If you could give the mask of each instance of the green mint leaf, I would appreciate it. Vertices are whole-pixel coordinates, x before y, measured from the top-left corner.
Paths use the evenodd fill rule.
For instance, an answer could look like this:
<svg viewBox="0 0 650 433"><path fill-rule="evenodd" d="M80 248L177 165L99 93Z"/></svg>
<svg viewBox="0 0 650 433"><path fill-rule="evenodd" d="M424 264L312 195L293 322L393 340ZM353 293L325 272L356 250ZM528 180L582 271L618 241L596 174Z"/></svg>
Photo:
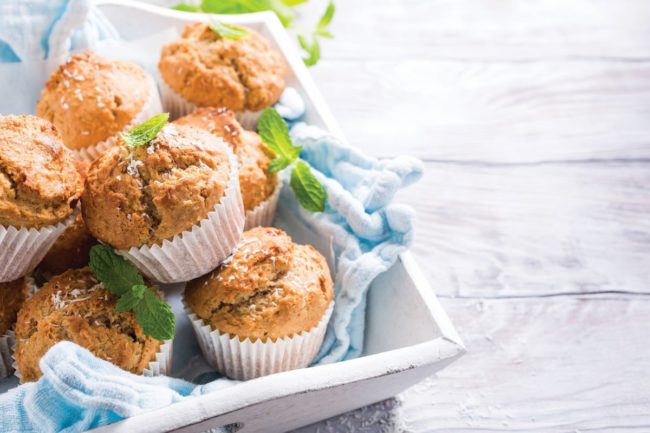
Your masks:
<svg viewBox="0 0 650 433"><path fill-rule="evenodd" d="M117 303L115 308L117 312L126 312L134 309L137 304L143 299L145 291L149 290L147 286L138 284L133 286L130 291L125 292L120 298Z"/></svg>
<svg viewBox="0 0 650 433"><path fill-rule="evenodd" d="M292 9L281 0L202 0L201 5L201 10L206 13L223 14L239 14L252 12L269 11L273 11L278 17L285 27L289 27L293 21L295 13Z"/></svg>
<svg viewBox="0 0 650 433"><path fill-rule="evenodd" d="M320 45L317 38L313 35L309 38L303 35L298 35L297 37L300 45L307 55L307 57L303 57L304 64L309 67L315 65L320 59Z"/></svg>
<svg viewBox="0 0 650 433"><path fill-rule="evenodd" d="M269 0L270 11L271 9L277 15L284 27L290 27L292 24L295 17L295 13L290 6L286 5L282 0Z"/></svg>
<svg viewBox="0 0 650 433"><path fill-rule="evenodd" d="M290 7L294 7L307 2L309 0L282 0L282 3L287 6Z"/></svg>
<svg viewBox="0 0 650 433"><path fill-rule="evenodd" d="M272 173L278 172L291 165L293 161L290 160L283 157L278 156L270 162L268 169L269 172Z"/></svg>
<svg viewBox="0 0 650 433"><path fill-rule="evenodd" d="M323 212L327 198L327 192L323 186L316 178L311 171L308 165L302 161L298 161L291 174L290 182L290 186L294 192L298 201L302 207L311 212Z"/></svg>
<svg viewBox="0 0 650 433"><path fill-rule="evenodd" d="M252 12L257 12L265 10L269 10L268 0L203 0L201 3L202 12L218 14L238 14Z"/></svg>
<svg viewBox="0 0 650 433"><path fill-rule="evenodd" d="M303 147L293 145L289 134L288 125L275 109L271 108L266 108L263 112L258 122L258 131L263 141L277 157L270 163L269 171L273 172L278 171L290 165L297 159Z"/></svg>
<svg viewBox="0 0 650 433"><path fill-rule="evenodd" d="M323 15L320 19L317 28L317 33L323 32L327 32L327 27L331 22L335 12L335 3L331 0Z"/></svg>
<svg viewBox="0 0 650 433"><path fill-rule="evenodd" d="M180 3L170 7L173 9L178 11L191 12L200 12L201 10L200 6L188 4Z"/></svg>
<svg viewBox="0 0 650 433"><path fill-rule="evenodd" d="M233 25L220 22L214 19L210 20L210 27L218 36L222 38L226 38L235 40L239 40L248 35L249 31L245 28Z"/></svg>
<svg viewBox="0 0 650 433"><path fill-rule="evenodd" d="M147 145L150 141L154 139L166 124L169 118L169 113L162 113L154 116L148 120L138 125L126 132L120 134L129 148L133 149L142 146Z"/></svg>
<svg viewBox="0 0 650 433"><path fill-rule="evenodd" d="M90 254L90 259L89 266L91 270L110 292L116 295L120 296L131 290L134 285L144 285L144 281L137 269L133 264L122 257L116 254L110 246L100 244L92 247Z"/></svg>
<svg viewBox="0 0 650 433"><path fill-rule="evenodd" d="M137 319L146 335L158 340L164 340L173 339L175 332L175 318L170 306L163 300L154 294L152 290L147 288L143 293L143 298L133 309Z"/></svg>

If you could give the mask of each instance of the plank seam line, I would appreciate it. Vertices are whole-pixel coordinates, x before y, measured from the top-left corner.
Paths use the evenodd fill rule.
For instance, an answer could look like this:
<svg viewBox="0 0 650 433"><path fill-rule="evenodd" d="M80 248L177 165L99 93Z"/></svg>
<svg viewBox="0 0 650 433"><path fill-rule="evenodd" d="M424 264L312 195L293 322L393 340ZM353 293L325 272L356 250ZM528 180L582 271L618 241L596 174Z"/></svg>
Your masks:
<svg viewBox="0 0 650 433"><path fill-rule="evenodd" d="M592 296L613 295L623 295L631 297L650 298L650 293L616 290L602 290L604 291L581 292L567 292L551 293L531 295L513 295L491 296L472 296L460 295L456 296L452 295L443 295L437 294L436 296L441 299L486 300L492 300L527 299L562 297L578 297L583 298Z"/></svg>
<svg viewBox="0 0 650 433"><path fill-rule="evenodd" d="M419 158L425 163L444 165L456 165L465 166L505 168L510 167L531 167L540 166L563 165L605 165L609 164L613 165L628 164L650 164L650 158L620 158L598 159L584 159L562 160L547 160L533 161L511 162L497 162L474 160L437 159L426 158Z"/></svg>

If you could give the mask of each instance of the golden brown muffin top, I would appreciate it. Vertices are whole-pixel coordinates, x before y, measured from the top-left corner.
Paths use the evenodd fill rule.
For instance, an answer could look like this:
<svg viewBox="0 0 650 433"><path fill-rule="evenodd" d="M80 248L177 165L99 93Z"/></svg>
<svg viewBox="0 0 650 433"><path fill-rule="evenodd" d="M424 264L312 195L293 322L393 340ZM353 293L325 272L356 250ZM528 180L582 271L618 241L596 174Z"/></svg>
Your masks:
<svg viewBox="0 0 650 433"><path fill-rule="evenodd" d="M0 116L0 224L5 226L28 227L39 228L59 223L67 218L73 211L82 191L82 180L74 165L72 156L63 144L55 127L49 122L34 116L21 115L19 116Z"/></svg>
<svg viewBox="0 0 650 433"><path fill-rule="evenodd" d="M311 246L295 244L282 230L268 227L257 227L244 233L243 238L232 257L211 273L189 282L185 290L184 300L189 309L214 329L253 340L260 338L264 341L269 337L273 340L309 330L318 324L332 301L333 295L333 284L327 263L323 256Z"/></svg>
<svg viewBox="0 0 650 433"><path fill-rule="evenodd" d="M165 82L170 88L190 102L200 106L224 106L236 111L257 111L276 103L285 87L284 76L286 72L286 66L280 54L270 47L269 43L257 33L247 28L249 34L238 40L219 37L206 23L195 23L186 26L180 39L165 45L162 50L159 66L160 73Z"/></svg>
<svg viewBox="0 0 650 433"><path fill-rule="evenodd" d="M19 312L16 327L16 359L23 382L36 380L42 375L37 363L49 348L61 341L71 341L87 349L95 355L133 373L141 373L154 358L160 347L161 342L145 335L133 312L119 313L114 309L118 298L111 294L87 267L68 271L53 278L37 291L23 306Z"/></svg>
<svg viewBox="0 0 650 433"><path fill-rule="evenodd" d="M220 201L228 185L231 170L227 146L218 138L204 130L178 125L166 125L149 145L129 150L121 139L117 146L109 150L93 162L88 170L82 202L83 216L89 231L97 239L120 250L145 245L162 244L163 240L170 239L197 224L208 215Z"/></svg>
<svg viewBox="0 0 650 433"><path fill-rule="evenodd" d="M81 149L103 141L115 135L134 122L137 115L142 112L150 98L152 90L148 75L137 65L125 62L106 59L91 52L73 55L53 73L42 92L36 108L36 114L50 121L60 130L65 144L72 149Z"/></svg>
<svg viewBox="0 0 650 433"><path fill-rule="evenodd" d="M27 277L23 277L10 282L0 283L0 336L4 335L12 328L16 321L17 314L21 306L27 297L29 289L27 282Z"/></svg>
<svg viewBox="0 0 650 433"><path fill-rule="evenodd" d="M246 211L252 210L271 195L274 191L277 184L277 176L267 170L273 156L263 143L259 135L254 132L245 130L236 119L234 112L226 108L203 107L197 109L190 114L178 119L173 123L202 128L223 139L230 145L237 157L239 166L239 179L244 207Z"/></svg>

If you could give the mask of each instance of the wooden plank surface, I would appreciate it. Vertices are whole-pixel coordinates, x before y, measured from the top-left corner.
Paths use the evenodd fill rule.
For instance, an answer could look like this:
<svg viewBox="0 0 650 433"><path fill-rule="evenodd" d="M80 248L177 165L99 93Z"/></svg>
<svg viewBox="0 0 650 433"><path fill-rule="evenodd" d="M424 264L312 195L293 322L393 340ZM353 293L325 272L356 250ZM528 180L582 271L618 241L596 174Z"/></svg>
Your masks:
<svg viewBox="0 0 650 433"><path fill-rule="evenodd" d="M299 431L307 432L540 432L650 432L650 295L650 14L650 3L642 0L503 0L495 3L461 0L341 1L333 28L336 38L323 44L323 63L311 70L349 140L377 157L409 153L425 160L427 172L421 182L398 197L418 210L417 237L412 250L467 344L469 355L436 377L400 395L401 406L390 400Z"/></svg>

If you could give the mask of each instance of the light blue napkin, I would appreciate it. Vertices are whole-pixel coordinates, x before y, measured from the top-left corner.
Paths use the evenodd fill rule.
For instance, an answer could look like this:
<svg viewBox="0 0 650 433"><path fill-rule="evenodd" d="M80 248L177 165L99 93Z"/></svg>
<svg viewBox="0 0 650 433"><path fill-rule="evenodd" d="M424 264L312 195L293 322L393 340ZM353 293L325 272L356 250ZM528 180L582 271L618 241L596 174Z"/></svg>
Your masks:
<svg viewBox="0 0 650 433"><path fill-rule="evenodd" d="M88 350L69 342L60 342L47 352L39 363L44 376L37 382L24 384L0 396L0 426L2 432L81 432L151 410L167 406L194 395L200 395L233 385L238 382L224 379L205 385L195 385L185 381L164 376L146 377L132 374L92 355Z"/></svg>
<svg viewBox="0 0 650 433"><path fill-rule="evenodd" d="M329 243L333 257L328 258L335 278L336 306L317 363L334 362L359 356L363 347L366 294L370 284L378 274L388 269L408 246L413 236L413 211L408 207L391 203L396 191L420 179L423 166L418 160L406 157L383 160L368 157L318 128L299 122L304 112L304 103L296 91L287 88L276 108L291 124L291 133L295 143L304 146L301 156L311 167L328 192L328 201L325 212L313 214L302 209L285 183L281 197L280 221L291 217ZM58 343L41 361L43 376L37 383L22 385L0 396L3 431L58 431L75 432L116 421L151 409L168 405L198 393L214 392L234 382L223 379L198 387L187 382L169 378L146 378L132 375L96 358L85 350L70 343ZM92 48L98 41L116 38L116 32L89 0L0 0L0 82L13 84L0 86L0 114L32 112L40 90L51 70L64 59L70 49Z"/></svg>

